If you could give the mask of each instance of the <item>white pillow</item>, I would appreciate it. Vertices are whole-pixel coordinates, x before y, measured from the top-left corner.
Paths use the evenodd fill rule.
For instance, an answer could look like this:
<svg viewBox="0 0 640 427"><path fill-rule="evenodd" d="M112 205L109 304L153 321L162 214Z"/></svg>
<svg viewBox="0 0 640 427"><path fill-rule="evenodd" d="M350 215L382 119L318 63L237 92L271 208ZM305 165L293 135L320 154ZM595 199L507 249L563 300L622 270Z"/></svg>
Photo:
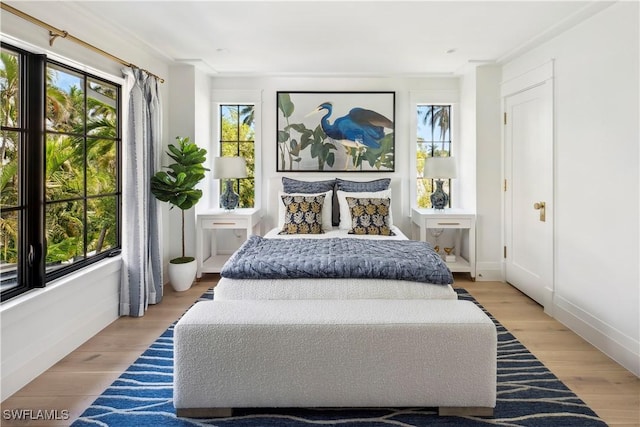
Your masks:
<svg viewBox="0 0 640 427"><path fill-rule="evenodd" d="M339 228L345 230L350 230L352 227L352 222L350 210L346 200L347 197L360 198L391 198L391 189L387 189L379 192L347 192L339 190L337 191L337 195L340 212L340 219ZM391 210L389 213L389 226L393 225Z"/></svg>
<svg viewBox="0 0 640 427"><path fill-rule="evenodd" d="M304 197L323 195L325 196L322 209L322 227L324 231L328 231L332 229L332 189L326 192L309 194L310 193L286 193L280 190L278 193L278 228L280 229L284 228L286 208L282 200L282 196L286 195L289 196L306 196Z"/></svg>

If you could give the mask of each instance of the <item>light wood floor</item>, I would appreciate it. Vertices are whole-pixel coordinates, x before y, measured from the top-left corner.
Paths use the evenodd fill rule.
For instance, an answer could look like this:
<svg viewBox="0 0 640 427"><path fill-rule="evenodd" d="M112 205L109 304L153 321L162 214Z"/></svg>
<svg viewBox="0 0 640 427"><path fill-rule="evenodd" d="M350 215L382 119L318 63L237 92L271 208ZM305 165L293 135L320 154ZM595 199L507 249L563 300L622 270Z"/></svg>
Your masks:
<svg viewBox="0 0 640 427"><path fill-rule="evenodd" d="M472 282L463 276L456 276L456 287L464 287L553 372L611 426L640 426L640 380L556 321L544 314L540 306L509 285L498 282ZM163 302L150 308L143 318L120 318L1 404L3 411L13 409L52 410L69 410L69 420L32 422L0 420L1 426L45 426L49 427L68 426L182 313L209 287L215 284L218 276L206 275L189 290L179 294L167 287Z"/></svg>

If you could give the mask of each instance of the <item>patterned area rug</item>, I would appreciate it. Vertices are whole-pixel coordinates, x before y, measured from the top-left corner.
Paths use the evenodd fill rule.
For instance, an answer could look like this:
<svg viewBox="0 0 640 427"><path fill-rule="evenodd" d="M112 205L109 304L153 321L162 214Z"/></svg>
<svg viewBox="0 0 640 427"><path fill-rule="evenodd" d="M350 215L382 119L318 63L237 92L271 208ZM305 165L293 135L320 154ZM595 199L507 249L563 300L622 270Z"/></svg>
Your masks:
<svg viewBox="0 0 640 427"><path fill-rule="evenodd" d="M233 416L228 418L204 419L177 418L172 400L173 360L173 325L166 330L81 416L71 427L90 426L174 426L267 427L274 426L292 427L319 425L365 426L479 426L488 425L511 426L549 426L568 427L607 426L588 406L572 392L539 361L510 333L487 312L496 325L498 333L498 362L497 404L493 417L438 417L436 408L427 408L281 409L250 409L234 410ZM457 289L460 298L473 301L485 310L464 289ZM210 289L199 300L213 299L213 293Z"/></svg>

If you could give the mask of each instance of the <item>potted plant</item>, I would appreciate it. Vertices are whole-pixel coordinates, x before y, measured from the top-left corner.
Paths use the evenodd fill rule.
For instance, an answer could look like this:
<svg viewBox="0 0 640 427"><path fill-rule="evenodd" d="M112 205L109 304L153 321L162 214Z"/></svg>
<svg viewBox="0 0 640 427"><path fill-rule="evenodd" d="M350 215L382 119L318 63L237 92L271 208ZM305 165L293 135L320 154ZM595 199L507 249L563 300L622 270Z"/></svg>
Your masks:
<svg viewBox="0 0 640 427"><path fill-rule="evenodd" d="M183 291L189 289L195 278L197 267L195 257L185 256L185 233L184 212L194 206L202 196L202 190L194 188L204 177L207 170L203 165L206 160L206 150L191 142L188 137L182 138L177 136L178 145L169 144L167 154L175 162L166 167L167 171L159 171L151 179L151 192L158 200L170 203L172 208L176 207L182 210L182 256L170 260L169 269L169 278L171 284L176 291Z"/></svg>

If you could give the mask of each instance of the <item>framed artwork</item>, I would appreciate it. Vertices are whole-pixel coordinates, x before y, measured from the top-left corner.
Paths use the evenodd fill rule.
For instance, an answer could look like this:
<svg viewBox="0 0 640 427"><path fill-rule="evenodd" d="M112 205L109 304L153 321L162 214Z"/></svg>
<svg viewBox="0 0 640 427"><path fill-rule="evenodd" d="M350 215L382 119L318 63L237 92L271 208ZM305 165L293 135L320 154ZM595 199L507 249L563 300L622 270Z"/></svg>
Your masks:
<svg viewBox="0 0 640 427"><path fill-rule="evenodd" d="M291 92L277 91L277 172L394 172L395 128L395 92Z"/></svg>

